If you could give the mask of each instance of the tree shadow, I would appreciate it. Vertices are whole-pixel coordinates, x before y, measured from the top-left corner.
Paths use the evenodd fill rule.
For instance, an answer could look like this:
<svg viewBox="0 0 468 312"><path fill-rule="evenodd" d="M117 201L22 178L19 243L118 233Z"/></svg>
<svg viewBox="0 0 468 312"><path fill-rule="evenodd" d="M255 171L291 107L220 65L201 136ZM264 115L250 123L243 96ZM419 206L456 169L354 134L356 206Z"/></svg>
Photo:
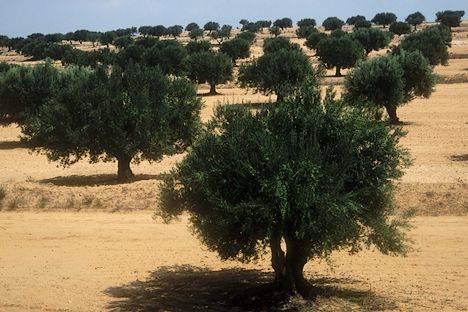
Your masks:
<svg viewBox="0 0 468 312"><path fill-rule="evenodd" d="M29 142L17 141L0 141L0 150L4 150L19 149L21 148L24 149L32 147L32 144L28 143Z"/></svg>
<svg viewBox="0 0 468 312"><path fill-rule="evenodd" d="M75 175L54 177L54 178L40 180L39 183L46 184L52 184L58 186L80 187L85 186L98 186L109 185L130 184L134 182L140 181L151 180L163 180L168 174L160 174L154 175L144 174L136 175L131 179L123 181L118 179L117 174L100 174L98 175Z"/></svg>
<svg viewBox="0 0 468 312"><path fill-rule="evenodd" d="M135 281L125 285L106 289L104 293L113 298L106 308L111 311L243 311L297 311L307 308L313 308L315 303L311 301L297 300L286 298L275 292L271 283L274 274L257 270L227 269L213 271L187 265L178 266L162 267L152 272L146 281ZM324 278L310 281L317 287L317 295L324 298L343 300L350 304L357 305L363 309L374 311L385 309L395 309L395 305L384 298L379 297L371 291L361 291L330 286L325 284L340 283L344 282L348 284L358 282L347 279L333 279Z"/></svg>
<svg viewBox="0 0 468 312"><path fill-rule="evenodd" d="M468 161L468 154L459 154L457 155L451 155L450 158L452 161L463 162Z"/></svg>

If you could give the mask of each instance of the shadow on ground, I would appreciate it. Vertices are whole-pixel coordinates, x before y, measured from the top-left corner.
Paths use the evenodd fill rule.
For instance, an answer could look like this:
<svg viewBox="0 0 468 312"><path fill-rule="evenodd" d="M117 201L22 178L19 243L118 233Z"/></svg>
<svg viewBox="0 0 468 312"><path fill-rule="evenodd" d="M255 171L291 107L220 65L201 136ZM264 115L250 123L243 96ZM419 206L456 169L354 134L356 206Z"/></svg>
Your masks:
<svg viewBox="0 0 468 312"><path fill-rule="evenodd" d="M58 186L83 187L81 186L93 186L110 185L127 184L139 181L152 180L163 180L166 174L151 175L145 174L135 175L132 179L124 181L119 180L116 174L101 174L99 175L79 175L61 176L48 179L40 180L39 183L48 184L52 184Z"/></svg>
<svg viewBox="0 0 468 312"><path fill-rule="evenodd" d="M317 287L317 302L303 300L299 298L286 299L273 291L271 284L272 274L256 270L228 269L213 271L187 265L181 266L162 267L151 273L146 281L135 281L126 285L106 289L104 293L113 298L106 308L111 311L258 311L316 311L317 305L334 310L345 311L351 308L362 310L375 311L396 309L395 304L382 297L377 296L371 290L363 291L332 286L334 283L347 285L360 282L348 279L337 279L323 278L310 281Z"/></svg>
<svg viewBox="0 0 468 312"><path fill-rule="evenodd" d="M20 141L0 141L0 150L8 150L24 148L24 149L32 147L33 146L29 143Z"/></svg>

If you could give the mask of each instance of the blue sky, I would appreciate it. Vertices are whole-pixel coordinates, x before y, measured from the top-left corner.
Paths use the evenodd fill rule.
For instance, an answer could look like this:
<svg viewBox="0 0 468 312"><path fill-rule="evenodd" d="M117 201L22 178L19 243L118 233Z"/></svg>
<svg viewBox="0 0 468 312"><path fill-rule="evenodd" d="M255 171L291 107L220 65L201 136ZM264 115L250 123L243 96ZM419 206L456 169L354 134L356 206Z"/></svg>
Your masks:
<svg viewBox="0 0 468 312"><path fill-rule="evenodd" d="M352 15L360 14L372 18L377 12L388 11L394 12L400 19L404 19L408 14L418 10L425 14L428 20L433 20L437 11L447 9L468 11L468 0L317 0L205 0L201 1L189 0L174 0L170 1L156 0L0 0L0 34L11 36L23 36L35 32L49 33L56 32L66 32L78 29L84 29L104 31L123 27L160 24L167 25L179 24L184 25L193 21L202 24L210 20L217 21L222 24L230 24L237 27L240 19L245 18L250 20L267 19L274 19L282 17L290 17L295 21L304 17L313 17L319 22L329 16L337 16L344 19Z"/></svg>

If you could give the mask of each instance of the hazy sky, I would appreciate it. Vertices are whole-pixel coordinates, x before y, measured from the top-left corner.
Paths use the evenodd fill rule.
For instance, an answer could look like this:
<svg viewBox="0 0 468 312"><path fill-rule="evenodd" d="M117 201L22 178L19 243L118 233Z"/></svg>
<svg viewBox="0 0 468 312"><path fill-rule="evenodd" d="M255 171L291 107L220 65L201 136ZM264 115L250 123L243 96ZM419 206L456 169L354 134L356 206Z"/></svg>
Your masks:
<svg viewBox="0 0 468 312"><path fill-rule="evenodd" d="M254 21L260 19L274 19L282 17L290 17L295 21L304 17L313 17L319 22L329 16L337 16L344 19L352 15L360 14L372 19L375 13L383 11L390 11L396 13L399 19L404 19L408 14L418 10L424 14L428 20L433 20L436 11L447 9L468 11L468 0L278 0L206 0L200 1L188 0L40 0L0 0L0 34L11 36L23 36L35 32L49 33L56 32L65 32L81 29L97 30L102 31L133 26L164 24L168 25L179 24L184 25L193 21L202 24L211 19L222 24L230 24L237 27L239 19L244 18Z"/></svg>

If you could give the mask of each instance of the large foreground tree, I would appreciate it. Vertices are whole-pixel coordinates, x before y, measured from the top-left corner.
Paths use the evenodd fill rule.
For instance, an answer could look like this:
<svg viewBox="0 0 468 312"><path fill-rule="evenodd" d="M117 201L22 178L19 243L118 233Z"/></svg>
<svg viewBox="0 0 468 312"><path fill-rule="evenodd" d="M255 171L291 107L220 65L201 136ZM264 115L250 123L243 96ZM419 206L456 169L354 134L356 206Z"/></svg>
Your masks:
<svg viewBox="0 0 468 312"><path fill-rule="evenodd" d="M201 104L192 85L183 79L171 79L162 74L158 68L151 68L132 64L124 70L115 66L109 74L106 68L100 67L95 70L72 67L64 70L56 84L56 94L41 107L38 113L30 116L22 128L25 140L38 147L37 152L42 152L52 161L59 161L62 165L67 166L86 158L92 163L114 161L118 161L118 177L123 180L133 177L130 163L142 160L159 161L163 156L183 151L193 140L198 129Z"/></svg>
<svg viewBox="0 0 468 312"><path fill-rule="evenodd" d="M355 109L343 107L342 103L335 101L330 93L321 101L319 84L312 84L279 105L256 113L232 107L222 107L218 109L213 120L185 158L166 181L163 188L157 213L168 221L187 211L196 234L209 249L217 252L222 259L236 259L246 262L256 259L270 250L276 289L287 294L298 292L305 297L312 295L313 291L303 274L304 265L310 260L326 258L335 250L347 250L352 253L372 245L385 254L400 254L406 251L404 226L408 224L404 218L392 216L393 184L402 174L402 169L408 162L407 154L398 144L401 133Z"/></svg>

